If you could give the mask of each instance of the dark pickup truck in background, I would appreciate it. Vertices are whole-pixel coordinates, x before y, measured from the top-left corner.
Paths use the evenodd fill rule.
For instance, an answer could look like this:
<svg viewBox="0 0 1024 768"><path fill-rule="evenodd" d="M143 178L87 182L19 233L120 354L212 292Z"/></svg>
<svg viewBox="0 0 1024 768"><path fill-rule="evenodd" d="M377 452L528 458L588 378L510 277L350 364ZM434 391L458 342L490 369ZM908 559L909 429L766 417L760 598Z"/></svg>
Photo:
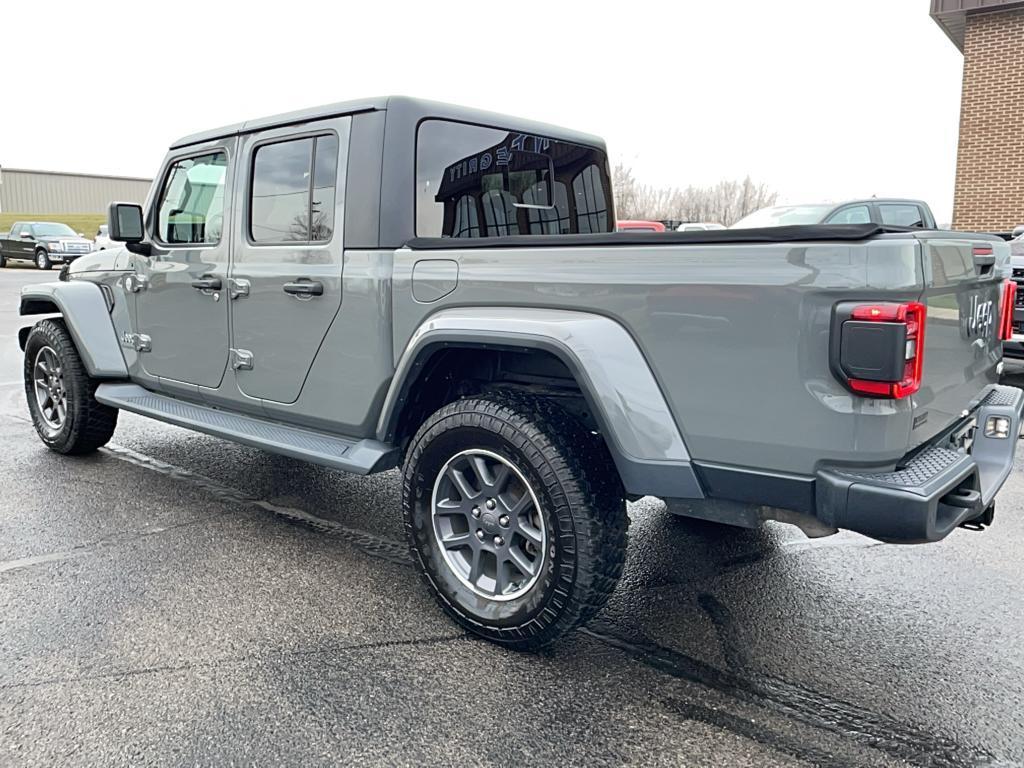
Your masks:
<svg viewBox="0 0 1024 768"><path fill-rule="evenodd" d="M54 263L66 263L92 251L92 242L65 224L53 222L15 222L6 236L0 234L0 267L6 266L8 260L24 260L31 261L40 269L49 270Z"/></svg>

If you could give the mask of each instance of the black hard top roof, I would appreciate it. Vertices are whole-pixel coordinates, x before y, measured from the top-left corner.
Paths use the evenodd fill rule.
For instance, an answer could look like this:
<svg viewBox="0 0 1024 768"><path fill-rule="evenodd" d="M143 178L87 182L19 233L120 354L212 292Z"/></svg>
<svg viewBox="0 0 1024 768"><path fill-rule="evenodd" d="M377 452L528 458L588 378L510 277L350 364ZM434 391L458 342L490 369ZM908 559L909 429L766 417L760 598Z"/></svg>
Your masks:
<svg viewBox="0 0 1024 768"><path fill-rule="evenodd" d="M461 106L402 96L386 96L334 103L266 117L253 119L185 136L172 143L171 149L178 148L281 126L296 125L329 118L366 112L401 108L403 113L415 115L419 119L434 117L518 130L580 144L605 148L605 142L598 136L548 124Z"/></svg>

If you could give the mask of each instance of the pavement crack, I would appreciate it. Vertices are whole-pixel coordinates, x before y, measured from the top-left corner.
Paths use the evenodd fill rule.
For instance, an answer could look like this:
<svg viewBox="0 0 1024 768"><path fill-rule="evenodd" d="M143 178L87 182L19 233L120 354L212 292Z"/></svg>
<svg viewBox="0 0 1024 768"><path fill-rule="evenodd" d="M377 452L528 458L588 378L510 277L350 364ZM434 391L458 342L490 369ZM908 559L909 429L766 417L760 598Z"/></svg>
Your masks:
<svg viewBox="0 0 1024 768"><path fill-rule="evenodd" d="M130 449L109 443L102 451L122 461L160 473L188 483L212 495L221 501L238 506L255 507L279 517L341 538L374 557L407 567L412 565L407 544L374 535L362 530L348 527L334 520L323 518L302 509L273 503L223 484L210 478L162 461Z"/></svg>
<svg viewBox="0 0 1024 768"><path fill-rule="evenodd" d="M227 513L217 513L213 515L172 524L156 526L138 531L128 531L118 532L96 540L75 545L67 550L20 558L0 562L0 573L16 571L90 555L103 548L121 546L152 536L200 524L205 524Z"/></svg>
<svg viewBox="0 0 1024 768"><path fill-rule="evenodd" d="M268 659L283 660L321 655L349 653L399 647L430 646L473 639L467 632L433 637L345 644L315 648L288 650L275 649L261 652L179 664L168 664L109 671L101 673L49 678L13 683L0 684L0 690L66 685L99 680L111 679L115 680L147 675L180 672L202 669L213 669Z"/></svg>

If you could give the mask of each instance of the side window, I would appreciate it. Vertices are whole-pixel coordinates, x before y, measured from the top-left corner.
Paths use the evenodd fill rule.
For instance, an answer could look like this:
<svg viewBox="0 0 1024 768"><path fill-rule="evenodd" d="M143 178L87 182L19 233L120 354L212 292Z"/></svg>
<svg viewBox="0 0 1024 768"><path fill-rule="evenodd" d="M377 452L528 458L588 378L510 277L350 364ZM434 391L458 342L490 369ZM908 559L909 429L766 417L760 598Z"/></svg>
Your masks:
<svg viewBox="0 0 1024 768"><path fill-rule="evenodd" d="M924 227L923 215L920 208L913 204L905 204L883 203L879 205L882 223L896 226L913 227Z"/></svg>
<svg viewBox="0 0 1024 768"><path fill-rule="evenodd" d="M338 151L337 136L326 135L266 144L257 148L254 155L250 190L249 223L250 238L255 243L327 242L333 235Z"/></svg>
<svg viewBox="0 0 1024 768"><path fill-rule="evenodd" d="M169 170L160 199L157 224L157 239L167 244L214 244L220 241L223 224L225 178L228 158L224 152L214 152L201 156L181 159L173 163Z"/></svg>
<svg viewBox="0 0 1024 768"><path fill-rule="evenodd" d="M416 162L416 234L425 237L490 237L523 234L564 234L613 231L613 222L610 214L611 188L605 153L597 148L509 130L436 119L424 120L418 128Z"/></svg>
<svg viewBox="0 0 1024 768"><path fill-rule="evenodd" d="M601 177L600 171L596 165L592 164L583 169L574 179L572 183L576 205L578 231L582 233L608 231L608 208Z"/></svg>
<svg viewBox="0 0 1024 768"><path fill-rule="evenodd" d="M871 222L870 213L868 207L864 205L858 205L845 208L835 213L829 218L827 223L836 224L858 224Z"/></svg>
<svg viewBox="0 0 1024 768"><path fill-rule="evenodd" d="M452 237L481 237L476 201L472 196L466 195L459 199L455 209L455 219Z"/></svg>
<svg viewBox="0 0 1024 768"><path fill-rule="evenodd" d="M338 155L338 139L335 134L316 137L314 149L314 168L312 197L310 207L311 232L310 239L314 242L327 242L332 238L334 224Z"/></svg>

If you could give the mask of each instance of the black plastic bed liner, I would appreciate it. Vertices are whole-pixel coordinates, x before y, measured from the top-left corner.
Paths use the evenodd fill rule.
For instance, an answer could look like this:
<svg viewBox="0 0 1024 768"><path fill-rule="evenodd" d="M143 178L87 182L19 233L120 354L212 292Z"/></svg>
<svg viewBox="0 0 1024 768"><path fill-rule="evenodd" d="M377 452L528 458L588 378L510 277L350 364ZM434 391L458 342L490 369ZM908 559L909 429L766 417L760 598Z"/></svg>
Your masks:
<svg viewBox="0 0 1024 768"><path fill-rule="evenodd" d="M862 241L882 234L916 232L924 230L871 224L834 224L830 225L801 225L763 228L678 232L621 232L557 235L519 235L499 237L466 238L418 237L407 241L406 246L414 250L537 247L584 247L589 246L679 244L683 245L708 244L775 243L815 241Z"/></svg>

